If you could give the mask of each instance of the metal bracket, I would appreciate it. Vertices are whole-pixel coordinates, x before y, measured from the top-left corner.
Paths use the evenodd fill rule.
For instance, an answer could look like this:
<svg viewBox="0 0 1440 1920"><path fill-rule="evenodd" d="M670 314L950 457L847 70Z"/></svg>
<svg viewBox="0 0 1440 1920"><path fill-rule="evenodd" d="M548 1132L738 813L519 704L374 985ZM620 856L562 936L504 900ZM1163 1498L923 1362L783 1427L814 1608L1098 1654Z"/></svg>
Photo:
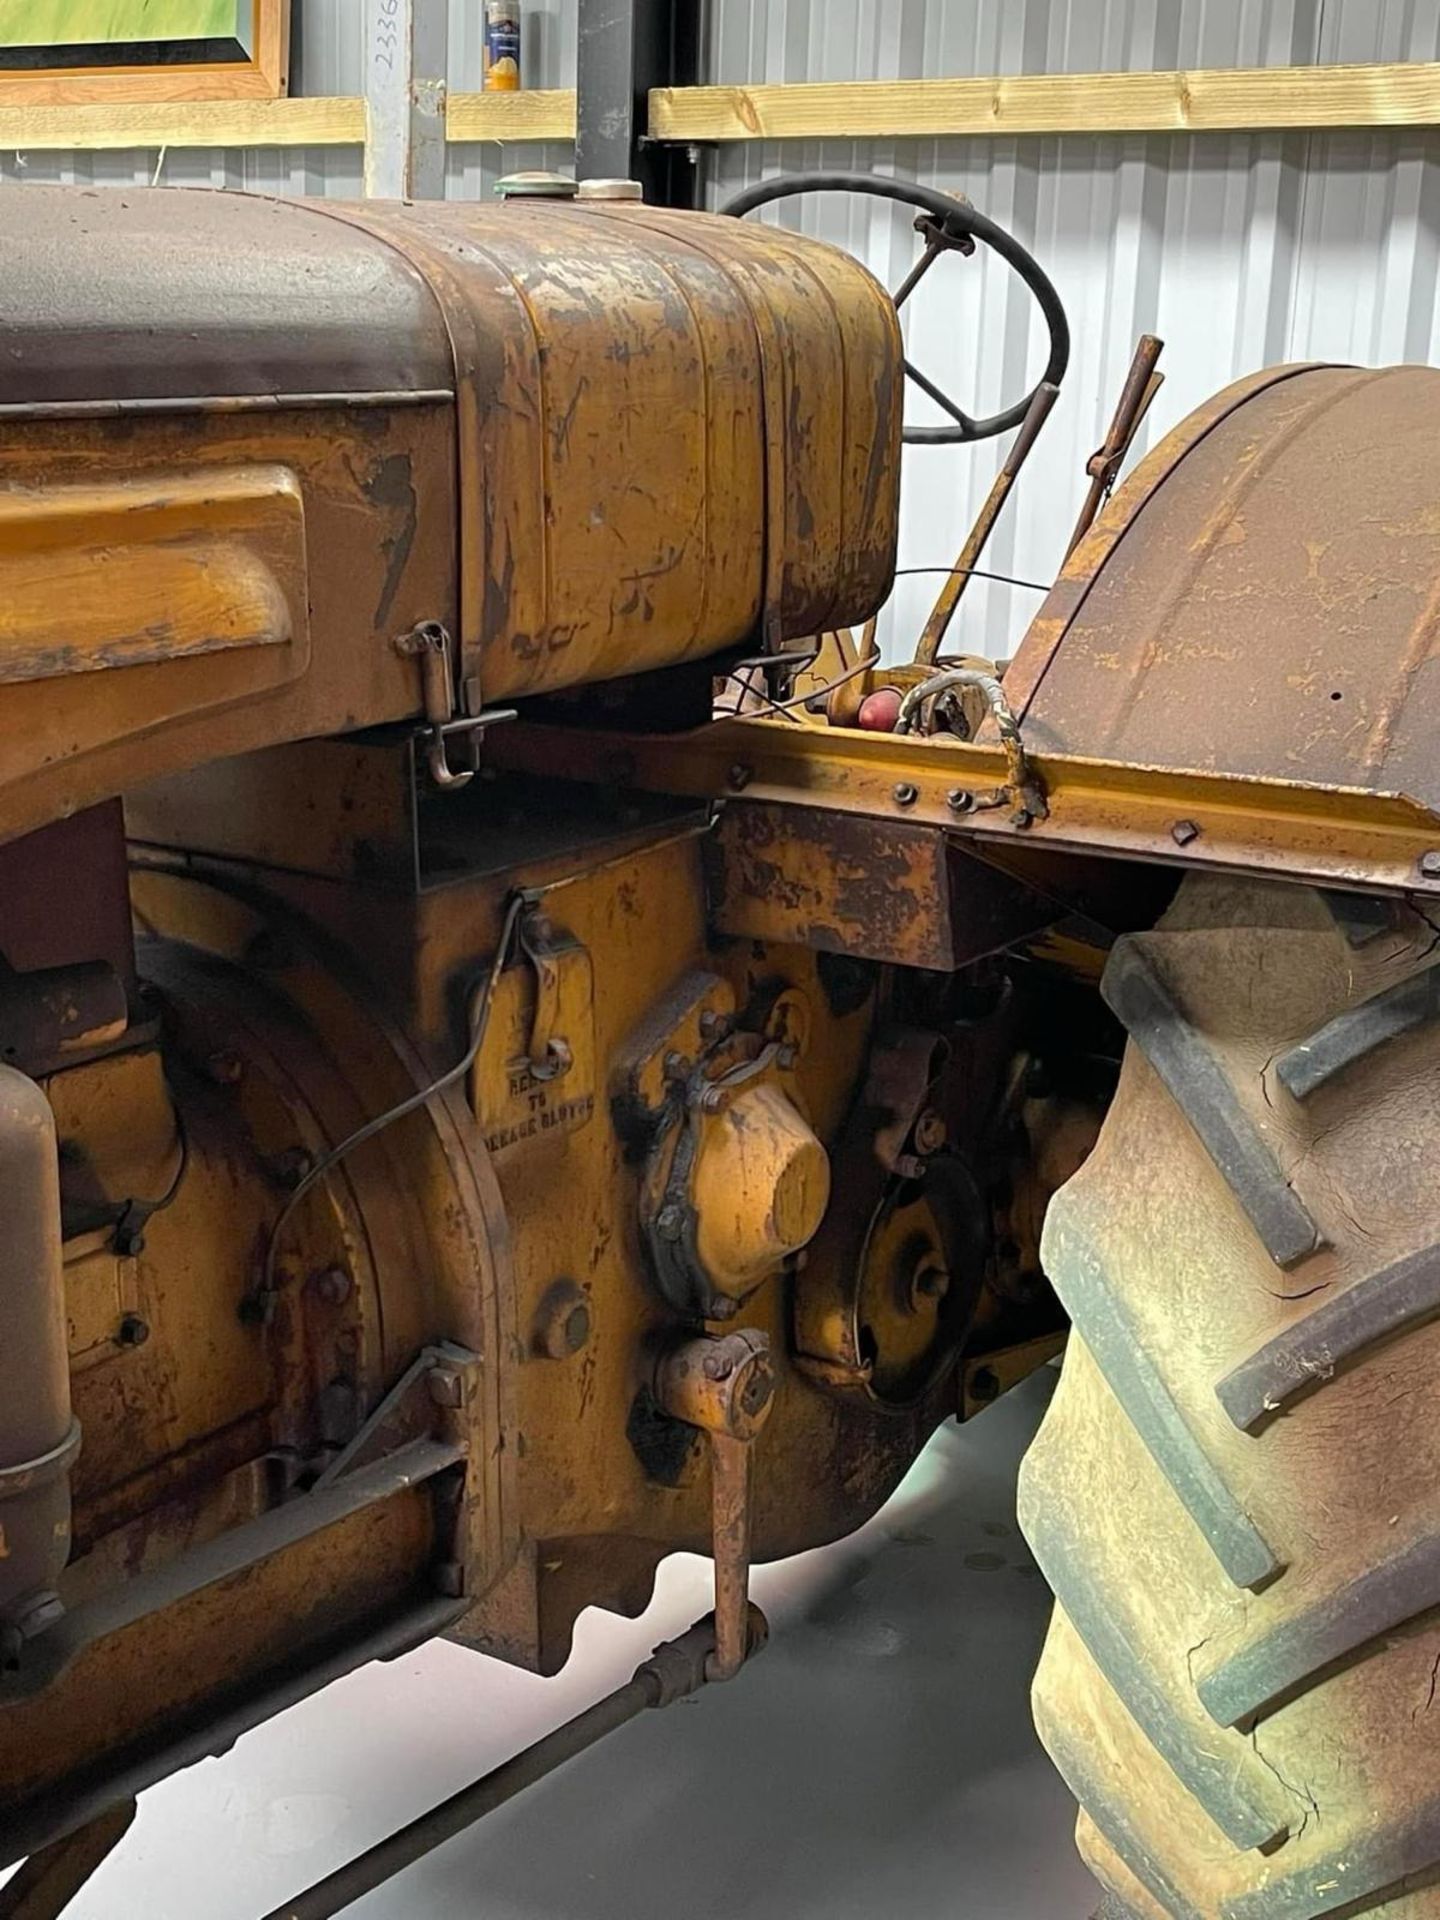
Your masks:
<svg viewBox="0 0 1440 1920"><path fill-rule="evenodd" d="M574 1052L569 1042L556 1031L562 1015L564 975L567 966L574 967L578 960L589 977L590 961L586 949L574 942L557 943L550 921L533 907L522 916L518 929L518 943L536 974L536 997L526 1065L532 1079L545 1082L562 1076L574 1062Z"/></svg>
<svg viewBox="0 0 1440 1920"><path fill-rule="evenodd" d="M470 1381L480 1364L478 1354L448 1341L423 1348L388 1393L384 1396L345 1447L331 1460L312 1485L311 1492L321 1492L347 1475L416 1438L425 1436L434 1424L434 1407L463 1407Z"/></svg>
<svg viewBox="0 0 1440 1920"><path fill-rule="evenodd" d="M419 659L426 724L422 732L431 779L442 789L455 790L468 785L478 770L480 737L488 727L517 718L516 709L498 709L456 716L454 643L448 629L439 621L424 621L394 641L397 653ZM462 740L468 765L457 769L450 764L449 747L451 740Z"/></svg>
<svg viewBox="0 0 1440 1920"><path fill-rule="evenodd" d="M308 1490L80 1604L26 1644L24 1663L0 1676L0 1698L26 1698L42 1692L84 1649L224 1581L362 1511L464 1465L470 1450L462 1416L471 1377L480 1364L478 1355L447 1342L423 1349L351 1441Z"/></svg>

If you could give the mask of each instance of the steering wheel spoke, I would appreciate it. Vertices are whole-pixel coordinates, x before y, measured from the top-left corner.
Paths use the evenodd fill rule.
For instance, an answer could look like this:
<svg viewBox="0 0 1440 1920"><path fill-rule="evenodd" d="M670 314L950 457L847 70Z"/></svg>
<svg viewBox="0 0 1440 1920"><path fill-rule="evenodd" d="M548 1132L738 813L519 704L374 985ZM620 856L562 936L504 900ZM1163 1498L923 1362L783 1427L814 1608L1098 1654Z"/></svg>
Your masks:
<svg viewBox="0 0 1440 1920"><path fill-rule="evenodd" d="M938 406L965 430L965 438L975 438L974 428L977 423L906 358L904 365L906 375ZM947 429L931 429L944 433Z"/></svg>
<svg viewBox="0 0 1440 1920"><path fill-rule="evenodd" d="M889 199L922 210L916 225L925 242L925 251L893 297L897 310L943 252L970 253L977 242L991 248L1017 273L1039 305L1049 331L1049 357L1036 387L1013 405L987 418L973 418L906 359L905 373L949 418L951 425L904 428L904 440L910 444L952 444L989 438L1022 424L1040 385L1059 385L1068 364L1070 345L1068 323L1056 290L1036 260L1013 236L963 199L914 183L866 174L820 173L773 178L736 196L720 210L737 218L776 200L806 193L844 191Z"/></svg>

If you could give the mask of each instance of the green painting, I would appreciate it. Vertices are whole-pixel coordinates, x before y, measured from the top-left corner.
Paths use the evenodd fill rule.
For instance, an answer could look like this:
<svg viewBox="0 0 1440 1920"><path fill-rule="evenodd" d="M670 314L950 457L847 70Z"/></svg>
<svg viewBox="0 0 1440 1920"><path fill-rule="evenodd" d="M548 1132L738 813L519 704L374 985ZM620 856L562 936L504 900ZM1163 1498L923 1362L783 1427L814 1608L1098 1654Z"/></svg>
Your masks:
<svg viewBox="0 0 1440 1920"><path fill-rule="evenodd" d="M0 0L0 70L25 71L82 67L123 67L249 61L254 54L253 0Z"/></svg>

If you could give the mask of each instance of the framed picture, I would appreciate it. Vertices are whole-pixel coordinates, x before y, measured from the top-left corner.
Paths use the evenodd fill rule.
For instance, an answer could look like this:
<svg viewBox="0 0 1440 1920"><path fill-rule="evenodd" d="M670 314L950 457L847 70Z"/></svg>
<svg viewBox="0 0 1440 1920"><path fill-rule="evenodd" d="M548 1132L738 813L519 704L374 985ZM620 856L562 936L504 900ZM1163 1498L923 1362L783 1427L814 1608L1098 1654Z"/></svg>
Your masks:
<svg viewBox="0 0 1440 1920"><path fill-rule="evenodd" d="M186 102L241 98L276 99L285 93L288 80L289 0L0 0L0 105L63 105Z"/></svg>

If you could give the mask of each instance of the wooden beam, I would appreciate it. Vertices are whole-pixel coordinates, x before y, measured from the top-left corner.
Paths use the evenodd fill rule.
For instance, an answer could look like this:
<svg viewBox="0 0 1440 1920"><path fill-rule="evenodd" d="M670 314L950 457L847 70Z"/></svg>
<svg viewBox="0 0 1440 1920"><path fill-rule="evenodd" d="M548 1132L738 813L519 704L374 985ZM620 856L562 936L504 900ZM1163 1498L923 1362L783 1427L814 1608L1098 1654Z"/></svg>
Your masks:
<svg viewBox="0 0 1440 1920"><path fill-rule="evenodd" d="M815 83L654 90L650 96L649 132L656 139L703 142L835 138L845 139L1056 134L1145 133L1440 125L1440 62L1376 65L972 77L894 82Z"/></svg>
<svg viewBox="0 0 1440 1920"><path fill-rule="evenodd" d="M1182 132L1440 125L1440 62L1384 65L987 77L919 81L657 89L650 93L649 134L668 141L705 141ZM0 106L0 148L19 150L362 145L365 128L364 102L358 98L322 97L298 99L158 102L152 105ZM447 139L452 143L570 141L576 132L573 89L533 89L507 93L454 93L449 98Z"/></svg>
<svg viewBox="0 0 1440 1920"><path fill-rule="evenodd" d="M270 100L232 100L224 102L159 103L152 105L0 106L0 149L16 151L244 147L267 148L285 146L362 144L365 130L364 102L357 97L317 97Z"/></svg>
<svg viewBox="0 0 1440 1920"><path fill-rule="evenodd" d="M364 145L366 124L364 100L352 97L310 97L275 100L202 101L146 105L0 106L0 149L17 151L314 146ZM574 90L530 90L511 93L456 93L449 96L447 137L451 143L489 141L517 143L573 140L575 131Z"/></svg>
<svg viewBox="0 0 1440 1920"><path fill-rule="evenodd" d="M448 138L451 143L495 141L515 143L574 140L576 128L576 92L572 89L523 89L512 92L451 93L448 105Z"/></svg>

